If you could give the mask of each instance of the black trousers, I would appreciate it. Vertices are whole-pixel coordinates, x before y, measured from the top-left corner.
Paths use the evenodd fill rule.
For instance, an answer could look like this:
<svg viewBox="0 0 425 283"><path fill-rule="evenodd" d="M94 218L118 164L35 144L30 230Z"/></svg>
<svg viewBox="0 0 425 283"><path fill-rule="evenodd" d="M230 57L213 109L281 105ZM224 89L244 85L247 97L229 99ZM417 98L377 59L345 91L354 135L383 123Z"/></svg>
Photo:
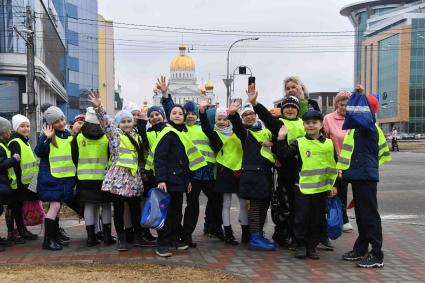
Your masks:
<svg viewBox="0 0 425 283"><path fill-rule="evenodd" d="M114 210L113 215L114 213L114 222L116 233L119 235L125 233L124 224L124 206L125 202L127 202L130 210L132 226L136 235L140 235L141 231L140 218L141 220L141 201L140 197L125 197L117 195L114 195L112 199L113 200Z"/></svg>
<svg viewBox="0 0 425 283"><path fill-rule="evenodd" d="M205 214L205 219L211 229L214 229L221 226L222 220L221 214L222 210L222 205L223 199L222 194L214 191L214 181L209 181L191 180L192 187L192 191L190 193L186 193L187 206L186 206L184 214L183 226L181 232L181 238L186 241L190 241L197 224L199 215L199 198L201 191L207 196L208 200L206 205Z"/></svg>
<svg viewBox="0 0 425 283"><path fill-rule="evenodd" d="M15 200L11 200L7 207L6 214L5 220L6 218L6 223L8 232L13 232L14 228L14 223L16 223L17 229L20 230L24 228L22 210L22 202Z"/></svg>
<svg viewBox="0 0 425 283"><path fill-rule="evenodd" d="M309 248L315 248L319 242L321 238L323 230L323 220L325 217L328 192L324 192L315 194L303 194L297 185L295 192L295 207L294 230L294 235L297 245L304 245Z"/></svg>
<svg viewBox="0 0 425 283"><path fill-rule="evenodd" d="M179 237L179 229L182 218L183 193L184 192L169 192L171 200L167 212L167 216L164 225L162 229L157 231L158 235L157 242L158 246L170 246L177 242Z"/></svg>
<svg viewBox="0 0 425 283"><path fill-rule="evenodd" d="M248 200L250 201L248 213L248 217L250 233L252 234L253 233L262 232L265 222L267 215L268 209L270 204L270 200L257 200L251 199L253 200Z"/></svg>
<svg viewBox="0 0 425 283"><path fill-rule="evenodd" d="M381 260L384 256L382 249L382 245L383 241L382 232L381 219L378 211L377 196L377 182L367 181L351 181L352 186L355 208L356 221L358 228L359 235L354 245L353 250L360 254L364 254L368 251L369 243L372 247L371 253Z"/></svg>
<svg viewBox="0 0 425 283"><path fill-rule="evenodd" d="M395 151L396 148L398 152L399 150L399 148L397 139L393 138L392 139L392 151Z"/></svg>
<svg viewBox="0 0 425 283"><path fill-rule="evenodd" d="M348 216L347 213L347 200L348 186L348 182L346 182L342 180L340 180L337 187L338 191L338 193L337 195L341 201L341 202L343 206L343 222L344 224L349 222Z"/></svg>
<svg viewBox="0 0 425 283"><path fill-rule="evenodd" d="M288 219L285 219L285 221L276 223L275 230L273 238L275 238L283 241L285 239L293 238L293 227L295 211L295 181L283 178L278 178L276 192L278 196L280 204L288 206L289 212Z"/></svg>

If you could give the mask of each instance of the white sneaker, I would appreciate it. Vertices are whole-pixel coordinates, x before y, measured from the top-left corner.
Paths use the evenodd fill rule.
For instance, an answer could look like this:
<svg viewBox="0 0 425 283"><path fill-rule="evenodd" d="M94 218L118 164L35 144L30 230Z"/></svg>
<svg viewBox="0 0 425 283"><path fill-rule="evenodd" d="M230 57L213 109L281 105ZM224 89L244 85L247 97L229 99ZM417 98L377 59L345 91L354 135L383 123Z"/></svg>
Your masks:
<svg viewBox="0 0 425 283"><path fill-rule="evenodd" d="M352 225L348 222L348 223L343 224L342 231L348 233L346 232L351 232L353 229Z"/></svg>

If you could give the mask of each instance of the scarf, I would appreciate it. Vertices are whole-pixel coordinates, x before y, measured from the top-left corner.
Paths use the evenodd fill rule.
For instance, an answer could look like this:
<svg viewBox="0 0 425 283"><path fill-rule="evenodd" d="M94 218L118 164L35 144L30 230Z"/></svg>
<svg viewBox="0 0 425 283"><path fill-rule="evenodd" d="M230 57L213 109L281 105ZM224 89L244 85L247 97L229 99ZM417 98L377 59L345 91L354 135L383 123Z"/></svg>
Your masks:
<svg viewBox="0 0 425 283"><path fill-rule="evenodd" d="M225 128L218 128L215 124L214 126L214 130L221 133L225 136L231 136L233 133L233 128L231 124L228 124L230 125Z"/></svg>
<svg viewBox="0 0 425 283"><path fill-rule="evenodd" d="M184 123L179 125L174 123L173 121L169 121L168 123L174 128L179 131L181 132L185 130L185 125Z"/></svg>

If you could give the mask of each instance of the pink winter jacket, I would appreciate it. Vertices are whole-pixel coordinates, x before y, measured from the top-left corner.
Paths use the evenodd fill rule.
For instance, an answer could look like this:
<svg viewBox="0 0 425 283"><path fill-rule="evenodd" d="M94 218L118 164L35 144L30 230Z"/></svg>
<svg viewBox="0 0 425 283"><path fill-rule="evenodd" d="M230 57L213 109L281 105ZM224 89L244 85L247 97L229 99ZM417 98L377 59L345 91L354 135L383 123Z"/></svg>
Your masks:
<svg viewBox="0 0 425 283"><path fill-rule="evenodd" d="M327 138L329 138L333 141L334 145L335 148L338 155L339 156L344 138L347 131L348 130L342 130L342 128L344 121L345 117L342 116L337 113L337 111L335 111L329 114L328 114L324 117L323 126L324 131Z"/></svg>

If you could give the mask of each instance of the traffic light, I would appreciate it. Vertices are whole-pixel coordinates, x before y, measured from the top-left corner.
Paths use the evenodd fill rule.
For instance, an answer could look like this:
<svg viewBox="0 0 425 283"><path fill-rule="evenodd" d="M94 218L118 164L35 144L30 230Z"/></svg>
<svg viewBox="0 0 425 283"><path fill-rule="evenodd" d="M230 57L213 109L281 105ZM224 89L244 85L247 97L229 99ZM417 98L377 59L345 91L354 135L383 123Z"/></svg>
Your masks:
<svg viewBox="0 0 425 283"><path fill-rule="evenodd" d="M246 67L244 66L239 66L239 74L242 75L246 75Z"/></svg>

